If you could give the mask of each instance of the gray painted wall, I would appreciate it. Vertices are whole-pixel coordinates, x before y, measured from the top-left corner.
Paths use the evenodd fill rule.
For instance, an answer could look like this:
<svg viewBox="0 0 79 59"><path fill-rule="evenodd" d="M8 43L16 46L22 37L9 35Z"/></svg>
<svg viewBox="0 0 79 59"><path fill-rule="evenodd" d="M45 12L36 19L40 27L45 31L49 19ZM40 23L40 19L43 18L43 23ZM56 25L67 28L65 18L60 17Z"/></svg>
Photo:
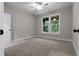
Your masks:
<svg viewBox="0 0 79 59"><path fill-rule="evenodd" d="M13 39L17 39L25 37L34 36L35 34L35 16L32 15L27 12L23 11L19 9L13 8L15 7L5 6L4 11L5 9L5 13L7 13L11 14L11 25L12 29L11 27L12 36L11 34L12 38Z"/></svg>
<svg viewBox="0 0 79 59"><path fill-rule="evenodd" d="M66 7L55 11L50 13L45 14L41 16L38 16L36 22L37 23L36 30L37 28L36 32L36 36L40 37L39 36L49 37L53 38L53 37L62 39L65 40L63 39L68 40L66 39L71 40L72 40L72 6L68 6L70 7ZM41 33L41 17L52 15L54 13L58 13L56 12L60 13L60 34L47 34Z"/></svg>

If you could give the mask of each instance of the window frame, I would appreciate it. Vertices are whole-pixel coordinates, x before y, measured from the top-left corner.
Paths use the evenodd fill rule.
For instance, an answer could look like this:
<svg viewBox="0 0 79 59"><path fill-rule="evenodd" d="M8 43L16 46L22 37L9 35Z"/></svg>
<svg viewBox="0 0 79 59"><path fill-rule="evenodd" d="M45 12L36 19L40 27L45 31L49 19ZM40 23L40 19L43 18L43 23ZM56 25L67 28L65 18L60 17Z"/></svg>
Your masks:
<svg viewBox="0 0 79 59"><path fill-rule="evenodd" d="M60 13L54 13L54 14L47 16L45 16L41 17L41 33L50 34L60 34L60 18ZM51 21L51 16L57 16L55 15L59 15L59 21L58 26L59 24L59 30L58 28L59 31L57 32L52 32L51 29L51 25L50 27ZM49 18L49 22L48 29L49 32L44 32L43 29L43 18L45 18L48 17Z"/></svg>

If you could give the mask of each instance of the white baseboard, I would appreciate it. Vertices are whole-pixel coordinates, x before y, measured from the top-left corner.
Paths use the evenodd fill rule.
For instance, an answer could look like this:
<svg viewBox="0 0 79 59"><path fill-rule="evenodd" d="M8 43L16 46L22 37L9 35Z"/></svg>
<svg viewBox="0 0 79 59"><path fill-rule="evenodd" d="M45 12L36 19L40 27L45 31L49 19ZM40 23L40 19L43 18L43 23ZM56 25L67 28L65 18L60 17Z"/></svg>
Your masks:
<svg viewBox="0 0 79 59"><path fill-rule="evenodd" d="M70 39L64 39L53 37L46 37L42 36L38 36L36 37L43 38L44 38L56 40L68 41L72 41L71 42L73 41Z"/></svg>
<svg viewBox="0 0 79 59"><path fill-rule="evenodd" d="M9 46L7 47L17 44L15 43L16 41L18 45L18 41L21 41L22 40L34 38L35 36L27 36L29 37L25 37L16 39L13 40L13 43L9 44ZM45 38L49 39L56 40L68 41L73 41L68 39L63 39L52 37L48 37L40 36L36 36L37 39L38 38Z"/></svg>
<svg viewBox="0 0 79 59"><path fill-rule="evenodd" d="M13 42L18 41L28 39L35 37L33 36L27 36L29 37L24 37L12 40L15 41Z"/></svg>
<svg viewBox="0 0 79 59"><path fill-rule="evenodd" d="M26 37L15 39L4 48L8 48L9 47L20 43L24 40L33 38L35 36L30 36Z"/></svg>

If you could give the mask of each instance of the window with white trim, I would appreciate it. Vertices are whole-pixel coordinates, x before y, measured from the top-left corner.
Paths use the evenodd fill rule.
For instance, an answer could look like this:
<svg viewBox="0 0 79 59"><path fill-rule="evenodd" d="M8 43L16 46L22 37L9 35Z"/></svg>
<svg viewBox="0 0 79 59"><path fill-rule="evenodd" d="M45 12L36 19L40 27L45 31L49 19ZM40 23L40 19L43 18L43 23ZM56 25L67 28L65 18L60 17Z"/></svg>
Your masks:
<svg viewBox="0 0 79 59"><path fill-rule="evenodd" d="M60 15L58 14L54 14L56 15L52 15L47 17L42 18L42 32L47 33L59 33L60 31Z"/></svg>

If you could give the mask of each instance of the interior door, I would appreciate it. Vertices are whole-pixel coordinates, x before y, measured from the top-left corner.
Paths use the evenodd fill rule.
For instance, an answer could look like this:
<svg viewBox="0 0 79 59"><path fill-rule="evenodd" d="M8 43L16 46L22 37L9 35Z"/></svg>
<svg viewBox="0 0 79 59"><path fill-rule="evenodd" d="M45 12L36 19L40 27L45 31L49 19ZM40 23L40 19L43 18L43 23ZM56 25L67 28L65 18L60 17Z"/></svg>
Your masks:
<svg viewBox="0 0 79 59"><path fill-rule="evenodd" d="M4 51L3 42L3 21L4 15L3 17L4 13L4 3L2 2L0 2L0 56L3 56L4 55Z"/></svg>
<svg viewBox="0 0 79 59"><path fill-rule="evenodd" d="M4 15L4 22L3 20L4 26L3 24L4 32L4 36L3 34L4 40L4 46L5 48L9 46L11 42L11 15L6 13Z"/></svg>
<svg viewBox="0 0 79 59"><path fill-rule="evenodd" d="M79 3L77 2L73 4L73 45L78 56L79 54Z"/></svg>

